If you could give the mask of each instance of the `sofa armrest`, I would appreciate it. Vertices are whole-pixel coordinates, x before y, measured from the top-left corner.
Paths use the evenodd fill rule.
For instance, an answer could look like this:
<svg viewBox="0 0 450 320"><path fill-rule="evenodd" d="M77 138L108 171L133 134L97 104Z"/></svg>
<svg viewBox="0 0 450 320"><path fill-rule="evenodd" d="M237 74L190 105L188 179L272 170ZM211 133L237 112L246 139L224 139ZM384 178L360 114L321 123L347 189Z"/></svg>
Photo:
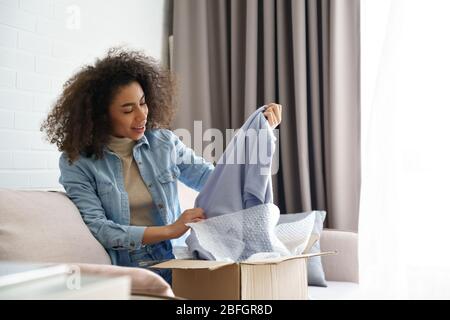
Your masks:
<svg viewBox="0 0 450 320"><path fill-rule="evenodd" d="M341 281L359 283L358 245L358 237L357 233L351 232L341 231L330 229L324 229L321 235L320 241L321 251L337 251L336 255L322 256L322 262L324 269L326 280L331 281Z"/></svg>

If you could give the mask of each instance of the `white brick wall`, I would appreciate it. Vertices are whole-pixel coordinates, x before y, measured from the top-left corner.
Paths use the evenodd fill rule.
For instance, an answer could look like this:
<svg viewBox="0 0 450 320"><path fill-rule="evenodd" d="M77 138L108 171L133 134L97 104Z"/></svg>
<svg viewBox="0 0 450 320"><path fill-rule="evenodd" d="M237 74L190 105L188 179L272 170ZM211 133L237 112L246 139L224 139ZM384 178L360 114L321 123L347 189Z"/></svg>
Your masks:
<svg viewBox="0 0 450 320"><path fill-rule="evenodd" d="M144 50L149 54L159 59L160 55L163 7L163 0L94 0L0 0L0 187L13 188L61 188L58 182L59 174L58 165L59 153L55 146L48 144L39 130L40 125L60 92L62 83L79 67L87 63L91 63L95 57L103 55L110 46L124 45Z"/></svg>
<svg viewBox="0 0 450 320"><path fill-rule="evenodd" d="M0 87L2 87L13 88L15 85L16 78L16 74L13 70L3 69L5 68L0 68Z"/></svg>

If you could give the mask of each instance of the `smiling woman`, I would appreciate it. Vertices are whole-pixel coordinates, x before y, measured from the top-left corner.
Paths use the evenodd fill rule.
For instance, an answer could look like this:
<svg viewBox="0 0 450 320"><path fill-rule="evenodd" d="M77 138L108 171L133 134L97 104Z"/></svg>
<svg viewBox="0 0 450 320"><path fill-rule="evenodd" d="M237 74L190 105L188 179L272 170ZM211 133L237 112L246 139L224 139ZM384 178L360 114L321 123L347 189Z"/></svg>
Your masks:
<svg viewBox="0 0 450 320"><path fill-rule="evenodd" d="M171 241L180 237L188 231L187 223L195 222L204 218L202 208L189 209L181 213L176 183L178 179L189 187L200 191L214 167L185 146L172 131L167 129L174 113L174 80L171 74L159 66L156 61L140 52L112 48L105 58L97 60L94 65L84 67L67 82L62 93L41 128L45 131L50 142L56 144L62 153L59 163L61 174L59 181L64 187L68 196L77 207L90 231L107 250L114 264L124 266L147 267L164 260L174 258ZM171 284L171 271L151 269L163 277L167 282Z"/></svg>
<svg viewBox="0 0 450 320"><path fill-rule="evenodd" d="M112 133L114 136L122 138L127 137L134 140L141 138L144 133L146 127L148 112L148 107L145 99L145 95L140 84L135 81L120 88L116 94L109 109L109 113L111 121Z"/></svg>
<svg viewBox="0 0 450 320"><path fill-rule="evenodd" d="M157 61L139 52L112 48L104 59L98 59L94 66L85 66L65 83L63 90L53 109L41 127L46 133L49 141L56 144L60 151L66 151L70 161L74 161L83 151L88 157L95 154L98 158L102 158L102 147L108 142L111 133L138 139L143 132L136 131L134 135L130 137L132 126L141 127L146 118L147 126L151 128L167 128L174 114L173 98L175 81L170 73L158 65ZM148 108L152 111L146 117L138 115L138 119L134 118L140 111ZM130 112L126 118L124 112ZM119 130L128 130L126 134Z"/></svg>

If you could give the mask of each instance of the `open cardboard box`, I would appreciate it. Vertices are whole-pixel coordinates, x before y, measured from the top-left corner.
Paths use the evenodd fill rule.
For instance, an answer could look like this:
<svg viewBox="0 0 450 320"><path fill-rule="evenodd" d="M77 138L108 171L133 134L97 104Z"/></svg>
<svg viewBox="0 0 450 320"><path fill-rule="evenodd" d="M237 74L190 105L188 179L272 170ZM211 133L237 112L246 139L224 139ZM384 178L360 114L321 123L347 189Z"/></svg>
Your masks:
<svg viewBox="0 0 450 320"><path fill-rule="evenodd" d="M156 268L173 270L172 288L176 296L189 299L214 300L271 300L284 299L289 300L308 299L307 264L307 259L314 256L320 256L333 254L337 252L324 252L320 253L312 253L266 260L247 262L231 262L196 260L187 260L175 259L152 266Z"/></svg>

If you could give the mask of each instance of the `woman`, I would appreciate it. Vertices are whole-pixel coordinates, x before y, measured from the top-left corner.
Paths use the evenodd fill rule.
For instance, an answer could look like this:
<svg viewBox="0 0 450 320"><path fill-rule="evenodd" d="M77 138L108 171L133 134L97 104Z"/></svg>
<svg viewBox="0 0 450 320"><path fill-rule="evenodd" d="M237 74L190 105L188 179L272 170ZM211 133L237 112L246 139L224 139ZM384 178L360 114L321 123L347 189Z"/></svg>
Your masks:
<svg viewBox="0 0 450 320"><path fill-rule="evenodd" d="M168 128L174 112L173 100L174 81L170 73L162 69L156 61L139 52L116 49L111 49L105 58L96 61L94 65L84 67L66 82L63 91L42 127L51 143L55 143L62 152L59 163L61 174L59 181L64 187L68 196L78 208L84 221L94 236L106 248L114 265L145 267L162 260L174 258L170 240L178 238L188 231L186 224L204 219L203 210L198 207L181 212L177 192L177 179L199 192L215 167L185 146ZM281 107L273 104L264 112L272 127L276 127L281 120ZM164 277L171 284L171 271L151 269Z"/></svg>

